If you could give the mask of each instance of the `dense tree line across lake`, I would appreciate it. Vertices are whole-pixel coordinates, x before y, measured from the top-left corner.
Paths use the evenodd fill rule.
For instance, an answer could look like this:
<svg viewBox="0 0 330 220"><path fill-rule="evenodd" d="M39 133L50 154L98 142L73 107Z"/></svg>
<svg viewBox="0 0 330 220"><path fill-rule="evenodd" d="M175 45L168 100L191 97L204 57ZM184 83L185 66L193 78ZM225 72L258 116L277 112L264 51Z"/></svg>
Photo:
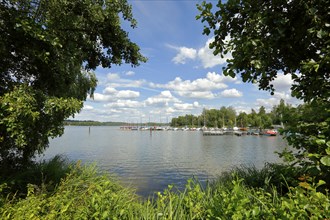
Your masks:
<svg viewBox="0 0 330 220"><path fill-rule="evenodd" d="M80 121L82 120L66 120L64 123L65 126L120 126L124 124L123 122L103 122L88 120Z"/></svg>
<svg viewBox="0 0 330 220"><path fill-rule="evenodd" d="M184 126L193 127L200 127L204 126L209 127L227 127L231 128L236 126L241 127L271 128L275 125L288 125L293 123L297 117L293 116L302 109L306 107L306 105L301 105L297 107L285 103L284 100L280 100L279 104L274 106L271 111L267 114L265 107L261 106L257 111L252 108L251 113L240 112L238 115L233 107L224 107L224 106L219 109L204 109L201 115L196 116L189 114L191 115L180 116L172 119L171 126L176 127Z"/></svg>
<svg viewBox="0 0 330 220"><path fill-rule="evenodd" d="M137 126L142 124L135 123L133 124L125 122L103 122L88 120L65 120L64 123L65 126ZM142 125L147 126L163 126L168 124L161 123L149 122L150 123L145 123Z"/></svg>

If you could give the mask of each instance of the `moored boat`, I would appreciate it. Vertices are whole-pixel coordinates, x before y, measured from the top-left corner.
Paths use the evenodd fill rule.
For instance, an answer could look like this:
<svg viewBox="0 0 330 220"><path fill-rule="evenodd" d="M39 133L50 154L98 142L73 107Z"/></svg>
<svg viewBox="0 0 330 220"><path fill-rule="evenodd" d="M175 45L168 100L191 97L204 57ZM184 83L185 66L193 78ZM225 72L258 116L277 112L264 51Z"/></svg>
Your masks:
<svg viewBox="0 0 330 220"><path fill-rule="evenodd" d="M275 130L267 130L263 132L263 135L270 136L276 136L277 135L277 131Z"/></svg>

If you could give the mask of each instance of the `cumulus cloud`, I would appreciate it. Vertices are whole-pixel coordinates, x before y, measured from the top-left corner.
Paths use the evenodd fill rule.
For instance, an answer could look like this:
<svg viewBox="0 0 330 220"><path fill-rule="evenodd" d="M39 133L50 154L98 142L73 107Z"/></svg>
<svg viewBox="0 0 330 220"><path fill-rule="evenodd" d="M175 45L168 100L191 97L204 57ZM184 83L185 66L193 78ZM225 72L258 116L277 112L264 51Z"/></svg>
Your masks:
<svg viewBox="0 0 330 220"><path fill-rule="evenodd" d="M174 106L174 108L181 110L190 110L194 108L192 104L186 103L176 103L172 106Z"/></svg>
<svg viewBox="0 0 330 220"><path fill-rule="evenodd" d="M128 99L132 98L136 98L140 96L140 92L129 90L120 90L122 91L118 91L118 93L116 95L117 98L124 98Z"/></svg>
<svg viewBox="0 0 330 220"><path fill-rule="evenodd" d="M104 105L104 107L109 108L132 108L141 107L141 103L137 101L127 100L117 100L117 101L109 103Z"/></svg>
<svg viewBox="0 0 330 220"><path fill-rule="evenodd" d="M172 114L178 111L176 110L172 107L169 107L165 109L165 113L168 114Z"/></svg>
<svg viewBox="0 0 330 220"><path fill-rule="evenodd" d="M290 93L286 92L275 92L274 95L269 98L260 99L256 99L256 105L259 106L263 106L269 109L276 105L278 105L281 99L282 99L286 102L294 105L297 104L301 104L302 102L302 101L295 98L290 95Z"/></svg>
<svg viewBox="0 0 330 220"><path fill-rule="evenodd" d="M110 101L114 99L114 97L110 95L106 95L99 93L94 93L94 97L93 97L92 101L99 102L105 102Z"/></svg>
<svg viewBox="0 0 330 220"><path fill-rule="evenodd" d="M106 87L103 91L104 94L111 94L112 95L117 93L118 92L115 88L111 87Z"/></svg>
<svg viewBox="0 0 330 220"><path fill-rule="evenodd" d="M130 76L135 75L135 72L131 71L129 71L125 73L126 76Z"/></svg>
<svg viewBox="0 0 330 220"><path fill-rule="evenodd" d="M202 63L203 67L206 68L211 68L218 65L221 65L227 62L226 60L229 59L233 58L232 57L231 53L226 54L222 59L219 55L215 56L213 53L213 50L211 50L208 45L214 41L214 38L211 38L213 39L209 39L205 44L204 47L199 49L198 52L198 57Z"/></svg>
<svg viewBox="0 0 330 220"><path fill-rule="evenodd" d="M193 80L184 80L179 77L177 77L173 80L165 84L158 84L150 83L149 85L154 88L162 88L167 89L173 91L179 95L179 96L191 98L208 99L212 99L217 96L211 91L218 90L227 88L229 86L225 83L233 82L237 81L237 78L233 78L224 76L224 75L213 72L208 72L205 78L200 78Z"/></svg>
<svg viewBox="0 0 330 220"><path fill-rule="evenodd" d="M172 95L170 91L166 90L164 91L163 91L158 95L150 97L145 100L145 105L150 106L159 106L159 107L163 106L167 106L170 104L168 103L179 102L179 100Z"/></svg>
<svg viewBox="0 0 330 220"><path fill-rule="evenodd" d="M239 91L235 89L227 89L223 91L219 94L223 97L228 98L236 98L241 97L243 96L242 92Z"/></svg>
<svg viewBox="0 0 330 220"><path fill-rule="evenodd" d="M103 94L99 93L94 93L94 99L90 99L93 101L98 102L106 102L113 101L119 99L132 99L137 98L140 96L140 92L136 91L128 90L117 90L114 88L110 87L106 87L103 91Z"/></svg>
<svg viewBox="0 0 330 220"><path fill-rule="evenodd" d="M264 98L256 99L256 105L259 106L263 106L269 109L270 110L274 105L278 105L281 99L282 99L286 102L294 105L303 103L299 100L291 96L291 87L294 83L292 79L290 74L286 75L282 73L278 73L277 77L272 83L274 86L275 90L274 95L269 98Z"/></svg>
<svg viewBox="0 0 330 220"><path fill-rule="evenodd" d="M172 60L174 63L179 64L185 64L187 59L195 59L197 54L197 52L196 50L192 48L182 47L177 47L179 48L174 47L178 52L178 53Z"/></svg>
<svg viewBox="0 0 330 220"><path fill-rule="evenodd" d="M83 110L92 110L95 108L93 106L89 105L84 105L83 108Z"/></svg>
<svg viewBox="0 0 330 220"><path fill-rule="evenodd" d="M203 68L211 68L218 65L221 65L227 62L227 59L231 59L232 57L231 53L227 53L222 59L219 55L215 56L212 52L214 51L209 48L209 44L213 42L215 38L211 38L205 43L204 47L198 49L183 47L177 47L169 46L172 48L176 49L178 52L176 56L172 59L173 62L177 64L185 64L187 59L193 60L198 59L202 64ZM228 42L229 38L227 38Z"/></svg>
<svg viewBox="0 0 330 220"><path fill-rule="evenodd" d="M223 82L221 83L228 82L236 82L238 81L237 77L231 78L233 77L222 75L224 74L218 74L214 72L208 72L206 76L207 76L207 80L208 78L209 80L217 83L218 82Z"/></svg>
<svg viewBox="0 0 330 220"><path fill-rule="evenodd" d="M147 82L144 80L131 80L125 79L121 79L114 82L109 82L105 84L109 87L117 88L119 87L134 88L140 88L144 86Z"/></svg>
<svg viewBox="0 0 330 220"><path fill-rule="evenodd" d="M165 88L177 91L206 91L216 89L222 89L227 88L227 85L220 80L218 81L213 81L214 75L215 74L207 74L206 78L199 78L195 80L191 81L192 80L182 80L180 77L176 77L175 79L171 81L166 84L156 84L150 83L151 87L158 88Z"/></svg>
<svg viewBox="0 0 330 220"><path fill-rule="evenodd" d="M290 89L293 83L293 81L290 74L285 75L280 73L276 76L278 77L272 82L276 91L282 92L284 91L288 92Z"/></svg>
<svg viewBox="0 0 330 220"><path fill-rule="evenodd" d="M199 103L196 101L193 103L174 103L173 106L175 109L180 110L191 110L195 109L199 107Z"/></svg>
<svg viewBox="0 0 330 220"><path fill-rule="evenodd" d="M182 96L183 97L191 98L206 99L213 99L217 96L215 94L210 91L177 91L178 95Z"/></svg>

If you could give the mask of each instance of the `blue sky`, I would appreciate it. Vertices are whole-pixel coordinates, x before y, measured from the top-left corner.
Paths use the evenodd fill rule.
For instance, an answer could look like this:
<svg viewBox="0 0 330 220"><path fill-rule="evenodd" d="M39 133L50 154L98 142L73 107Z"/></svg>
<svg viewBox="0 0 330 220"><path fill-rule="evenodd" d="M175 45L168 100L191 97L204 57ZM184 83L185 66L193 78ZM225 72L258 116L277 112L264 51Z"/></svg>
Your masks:
<svg viewBox="0 0 330 220"><path fill-rule="evenodd" d="M290 96L291 76L279 74L273 85L277 89L273 97L267 92L258 90L256 85L248 83L243 83L239 77L233 78L222 75L222 68L226 63L225 59L213 56L212 52L207 45L213 40L211 36L202 36L203 26L200 20L194 19L198 13L196 4L202 2L193 0L128 0L133 8L133 15L138 22L137 29L124 28L129 34L129 38L140 46L142 54L147 57L148 61L135 68L125 64L107 69L98 68L95 72L98 79L98 85L94 95L94 99L89 99L84 103L84 107L80 113L75 115L75 120L119 121L131 123L144 122L165 122L170 121L172 117L188 114L200 115L203 108L210 109L214 108L218 109L222 106L231 106L235 108L237 113L243 111L249 113L252 108L257 110L261 105L270 110L272 106L278 104L281 98L289 103L294 104L299 103Z"/></svg>

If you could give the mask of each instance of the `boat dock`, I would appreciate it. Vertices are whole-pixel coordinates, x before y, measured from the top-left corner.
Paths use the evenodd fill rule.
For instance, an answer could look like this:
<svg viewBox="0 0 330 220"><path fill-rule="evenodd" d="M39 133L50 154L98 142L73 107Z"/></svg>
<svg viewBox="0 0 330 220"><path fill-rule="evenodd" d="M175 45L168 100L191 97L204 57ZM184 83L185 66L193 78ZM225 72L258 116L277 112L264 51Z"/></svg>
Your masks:
<svg viewBox="0 0 330 220"><path fill-rule="evenodd" d="M224 135L224 132L220 130L204 130L203 132L203 136L213 136Z"/></svg>

